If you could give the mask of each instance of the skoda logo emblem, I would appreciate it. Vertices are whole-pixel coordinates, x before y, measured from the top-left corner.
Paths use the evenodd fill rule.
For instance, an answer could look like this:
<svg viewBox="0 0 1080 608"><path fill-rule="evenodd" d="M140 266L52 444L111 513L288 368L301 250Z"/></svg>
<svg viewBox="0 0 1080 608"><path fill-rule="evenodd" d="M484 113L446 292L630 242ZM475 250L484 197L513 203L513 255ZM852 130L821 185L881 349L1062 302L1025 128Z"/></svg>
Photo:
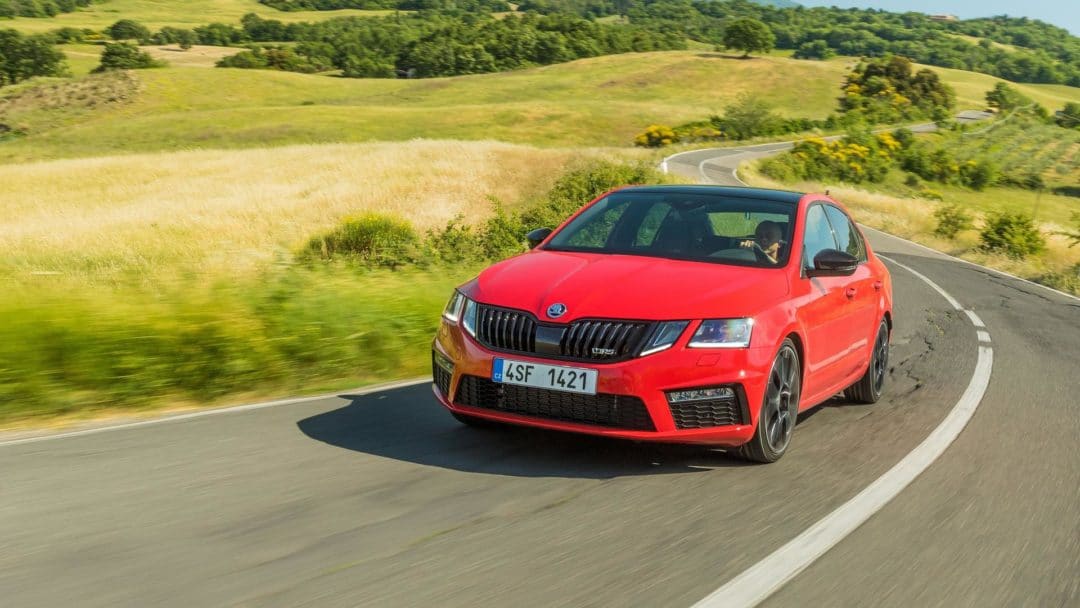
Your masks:
<svg viewBox="0 0 1080 608"><path fill-rule="evenodd" d="M560 303L555 303L548 307L547 312L547 316L551 318L558 318L562 316L567 312L567 308L564 304Z"/></svg>

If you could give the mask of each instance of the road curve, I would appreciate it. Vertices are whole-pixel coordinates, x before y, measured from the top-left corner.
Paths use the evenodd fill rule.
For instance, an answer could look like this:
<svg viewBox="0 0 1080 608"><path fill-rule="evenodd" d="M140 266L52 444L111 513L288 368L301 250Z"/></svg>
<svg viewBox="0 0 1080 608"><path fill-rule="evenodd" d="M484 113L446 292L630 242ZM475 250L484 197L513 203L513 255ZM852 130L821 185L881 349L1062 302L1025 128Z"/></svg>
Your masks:
<svg viewBox="0 0 1080 608"><path fill-rule="evenodd" d="M834 510L901 460L943 420L970 382L980 341L969 319L919 278L893 264L897 312L887 397L872 407L835 400L802 415L789 455L774 465L754 466L700 449L647 446L516 429L489 431L461 427L437 406L426 384L224 413L45 441L0 444L0 604L15 606L418 606L564 606L691 606ZM1075 395L1080 391L1080 301L871 232L874 249L932 279L983 320L994 341L994 372L978 411L951 448L892 502L764 603L773 606L1073 606L1080 598L1080 455Z"/></svg>

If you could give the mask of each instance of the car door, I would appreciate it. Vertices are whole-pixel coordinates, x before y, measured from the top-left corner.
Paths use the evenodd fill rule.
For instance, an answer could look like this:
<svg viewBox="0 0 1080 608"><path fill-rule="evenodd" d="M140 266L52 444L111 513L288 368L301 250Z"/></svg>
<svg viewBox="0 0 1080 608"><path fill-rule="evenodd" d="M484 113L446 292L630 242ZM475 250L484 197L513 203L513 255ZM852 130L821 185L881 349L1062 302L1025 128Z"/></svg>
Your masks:
<svg viewBox="0 0 1080 608"><path fill-rule="evenodd" d="M796 312L806 338L804 346L805 363L804 402L815 403L829 397L847 375L845 359L854 334L848 322L851 303L846 294L850 281L849 277L807 277L807 271L812 269L814 256L826 249L838 249L838 244L827 217L824 203L815 203L807 208L802 244L802 271L795 290L799 297Z"/></svg>
<svg viewBox="0 0 1080 608"><path fill-rule="evenodd" d="M845 375L853 381L865 370L876 333L878 290L874 285L877 280L874 276L867 262L866 248L861 235L847 214L834 205L825 205L825 211L833 230L838 249L854 256L860 261L854 274L848 278L849 282L845 289L845 295L849 301L848 317L852 333L844 365L846 370Z"/></svg>

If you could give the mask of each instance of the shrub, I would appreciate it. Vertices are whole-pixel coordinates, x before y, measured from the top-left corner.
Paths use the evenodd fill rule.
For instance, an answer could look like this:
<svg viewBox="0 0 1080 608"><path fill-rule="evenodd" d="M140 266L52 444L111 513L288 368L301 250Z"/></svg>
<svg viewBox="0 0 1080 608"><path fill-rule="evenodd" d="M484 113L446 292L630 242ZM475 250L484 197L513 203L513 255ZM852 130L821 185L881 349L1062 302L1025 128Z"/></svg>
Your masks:
<svg viewBox="0 0 1080 608"><path fill-rule="evenodd" d="M660 184L668 181L665 175L645 164L628 164L603 161L593 161L580 168L569 171L558 179L544 201L524 211L521 215L521 223L524 230L546 227L554 228L583 205L605 192L624 185Z"/></svg>
<svg viewBox="0 0 1080 608"><path fill-rule="evenodd" d="M1072 266L1072 269L1062 272L1049 272L1037 278L1036 282L1043 284L1067 293L1080 293L1080 264Z"/></svg>
<svg viewBox="0 0 1080 608"><path fill-rule="evenodd" d="M787 131L784 121L779 115L772 111L771 106L747 91L738 95L734 101L726 107L723 117L715 117L711 119L713 126L733 139L740 140L758 136L772 135Z"/></svg>
<svg viewBox="0 0 1080 608"><path fill-rule="evenodd" d="M1045 239L1030 217L1019 213L1002 212L991 214L988 218L985 226L979 236L985 250L1002 253L1012 258L1020 259L1045 250Z"/></svg>
<svg viewBox="0 0 1080 608"><path fill-rule="evenodd" d="M943 196L939 191L923 187L919 192L919 197L930 200L940 201L945 200Z"/></svg>
<svg viewBox="0 0 1080 608"><path fill-rule="evenodd" d="M812 59L823 60L832 58L836 55L835 51L831 48L825 40L819 39L802 43L794 53L794 58L799 59Z"/></svg>
<svg viewBox="0 0 1080 608"><path fill-rule="evenodd" d="M934 216L937 221L937 225L933 232L939 235L950 239L955 237L959 232L973 228L973 219L970 213L960 205L956 204L951 204L940 207L934 212Z"/></svg>
<svg viewBox="0 0 1080 608"><path fill-rule="evenodd" d="M393 268L415 261L419 258L419 239L415 231L408 222L394 217L373 213L369 213L358 217L348 218L335 228L323 234L311 238L298 254L301 260L319 259L352 258L369 265Z"/></svg>
<svg viewBox="0 0 1080 608"><path fill-rule="evenodd" d="M101 64L91 72L98 73L110 70L139 69L162 67L164 63L153 59L149 54L141 50L134 44L126 42L107 43L101 57Z"/></svg>
<svg viewBox="0 0 1080 608"><path fill-rule="evenodd" d="M959 177L963 184L976 190L981 191L995 182L998 174L998 169L994 164L987 160L970 160L960 165Z"/></svg>
<svg viewBox="0 0 1080 608"><path fill-rule="evenodd" d="M1070 247L1080 244L1080 212L1072 212L1071 217L1075 229L1056 233L1065 237L1070 240Z"/></svg>
<svg viewBox="0 0 1080 608"><path fill-rule="evenodd" d="M150 40L151 34L148 28L136 21L128 19L122 19L109 26L104 30L111 38L118 41L125 40L137 40L141 42Z"/></svg>
<svg viewBox="0 0 1080 608"><path fill-rule="evenodd" d="M654 124L647 127L644 132L635 137L635 145L642 147L662 147L670 145L678 141L678 138L673 130L668 126Z"/></svg>

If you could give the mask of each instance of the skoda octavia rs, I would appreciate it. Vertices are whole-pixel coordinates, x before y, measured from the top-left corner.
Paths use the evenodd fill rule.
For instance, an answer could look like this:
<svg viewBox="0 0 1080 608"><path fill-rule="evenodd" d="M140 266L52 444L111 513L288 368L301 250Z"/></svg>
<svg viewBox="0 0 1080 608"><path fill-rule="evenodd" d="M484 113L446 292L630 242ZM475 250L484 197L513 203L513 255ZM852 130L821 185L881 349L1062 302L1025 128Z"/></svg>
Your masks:
<svg viewBox="0 0 1080 608"><path fill-rule="evenodd" d="M554 230L540 229L528 234L532 250L491 266L456 290L446 307L433 346L434 393L451 414L466 424L507 423L635 440L723 446L754 462L774 462L787 451L798 413L844 391L851 400L871 404L880 398L886 375L891 328L892 293L890 276L842 205L824 195L758 189L705 186L654 186L617 189L588 204Z"/></svg>

